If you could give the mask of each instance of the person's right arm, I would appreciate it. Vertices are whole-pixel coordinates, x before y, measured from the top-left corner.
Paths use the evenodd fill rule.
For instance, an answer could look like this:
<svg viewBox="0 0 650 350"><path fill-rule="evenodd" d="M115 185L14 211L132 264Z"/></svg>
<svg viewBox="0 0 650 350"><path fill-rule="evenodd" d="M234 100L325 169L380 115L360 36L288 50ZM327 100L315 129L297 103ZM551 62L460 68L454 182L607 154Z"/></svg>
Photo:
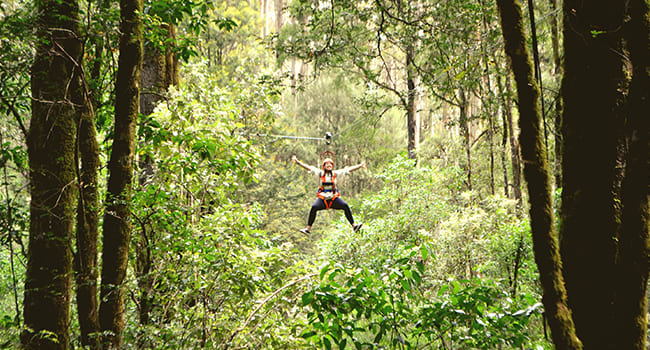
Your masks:
<svg viewBox="0 0 650 350"><path fill-rule="evenodd" d="M305 163L297 159L298 158L294 155L292 155L292 158L291 158L294 163L300 166L308 171L312 171L312 167L311 167Z"/></svg>

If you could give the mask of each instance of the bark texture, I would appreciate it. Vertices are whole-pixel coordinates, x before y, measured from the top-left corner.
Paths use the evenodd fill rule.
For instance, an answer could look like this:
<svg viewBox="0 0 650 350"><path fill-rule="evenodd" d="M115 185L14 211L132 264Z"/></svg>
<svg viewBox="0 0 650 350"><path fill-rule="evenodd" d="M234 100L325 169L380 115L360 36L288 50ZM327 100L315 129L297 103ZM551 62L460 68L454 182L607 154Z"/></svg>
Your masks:
<svg viewBox="0 0 650 350"><path fill-rule="evenodd" d="M120 349L122 341L121 337L124 326L124 281L126 276L131 229L131 218L130 207L134 165L135 127L139 111L140 85L143 49L142 44L142 21L138 14L142 12L143 6L142 0L120 0L121 16L121 32L116 89L115 126L112 150L108 166L109 173L107 202L103 225L103 252L102 281L100 294L101 302L99 314L101 330L107 334L103 340L104 347Z"/></svg>
<svg viewBox="0 0 650 350"><path fill-rule="evenodd" d="M81 167L79 177L79 184L80 190L77 204L76 246L77 250L75 262L76 277L77 309L82 340L82 344L93 349L99 348L98 335L99 330L97 288L98 266L97 262L98 254L98 220L99 210L98 191L99 149L93 115L90 110L85 110L82 114L79 122L78 141L79 154L81 161ZM86 100L90 106L90 101Z"/></svg>
<svg viewBox="0 0 650 350"><path fill-rule="evenodd" d="M408 43L406 51L407 90L407 117L408 139L408 155L410 159L416 159L419 146L419 123L416 102L416 76L414 64L413 62L415 53L413 43Z"/></svg>
<svg viewBox="0 0 650 350"><path fill-rule="evenodd" d="M77 35L78 3L74 0L54 1L43 0L35 2L38 12L36 55L31 69L32 107L32 117L27 138L30 173L30 228L28 258L25 283L24 308L25 328L20 337L23 349L69 349L69 312L72 266L71 240L73 231L76 188L75 155L75 136L77 113L74 101L79 101L80 90L79 77L75 64L80 53L81 43Z"/></svg>
<svg viewBox="0 0 650 350"><path fill-rule="evenodd" d="M563 115L562 136L564 141L563 158L563 185L561 215L561 253L564 265L564 274L570 307L573 313L577 334L587 349L616 349L613 316L616 306L614 302L615 287L617 243L620 226L620 187L624 166L622 137L623 133L625 96L627 89L627 78L624 65L622 27L625 14L625 2L586 2L570 0L564 2L564 42Z"/></svg>
<svg viewBox="0 0 650 350"><path fill-rule="evenodd" d="M649 130L650 92L650 2L646 0L632 0L630 4L629 12L631 20L624 33L629 44L630 57L633 67L630 89L626 131L626 138L629 146L626 162L625 177L623 181L621 198L622 208L617 272L618 280L615 284L617 288L615 300L616 304L614 323L617 327L615 331L617 338L615 345L617 349L646 349L647 315L647 301L646 297L650 258L649 221L649 209L648 205L650 170Z"/></svg>
<svg viewBox="0 0 650 350"><path fill-rule="evenodd" d="M555 158L554 165L554 177L556 189L562 185L561 163L562 149L562 138L560 132L562 116L562 100L559 95L555 98L554 131ZM551 36L553 64L553 74L558 81L562 72L562 61L559 49L560 45L558 22L557 18L561 16L558 15L554 15L549 19L551 26ZM558 9L557 0L550 0L551 11L555 12Z"/></svg>
<svg viewBox="0 0 650 350"><path fill-rule="evenodd" d="M505 104L506 104L505 113L506 121L508 126L511 154L511 159L513 179L513 189L514 197L519 205L521 207L522 202L521 167L521 153L515 130L515 124L513 119L511 102L510 98L507 98ZM510 74L506 74L506 91L508 92L508 96L512 96Z"/></svg>
<svg viewBox="0 0 650 350"><path fill-rule="evenodd" d="M522 156L524 164L524 175L528 185L531 227L536 262L539 270L543 294L542 299L552 333L553 341L557 349L581 349L582 345L576 335L571 313L567 306L566 297L562 276L562 263L560 259L558 243L553 226L553 220L550 178L541 125L541 113L539 109L539 89L534 79L531 59L525 44L521 6L518 2L510 0L497 0L499 9L506 53L510 59L515 78L519 101L520 123L520 140Z"/></svg>

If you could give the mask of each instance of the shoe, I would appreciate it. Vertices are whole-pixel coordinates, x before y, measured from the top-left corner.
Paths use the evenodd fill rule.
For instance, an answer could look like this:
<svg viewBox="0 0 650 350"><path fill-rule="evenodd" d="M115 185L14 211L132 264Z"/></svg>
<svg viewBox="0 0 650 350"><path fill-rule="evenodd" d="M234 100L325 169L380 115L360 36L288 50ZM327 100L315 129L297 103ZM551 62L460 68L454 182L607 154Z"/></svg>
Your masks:
<svg viewBox="0 0 650 350"><path fill-rule="evenodd" d="M301 233L309 235L307 234L310 234L310 231L306 228L304 228L300 230Z"/></svg>
<svg viewBox="0 0 650 350"><path fill-rule="evenodd" d="M354 224L353 227L353 229L355 233L359 231L361 228L363 224Z"/></svg>

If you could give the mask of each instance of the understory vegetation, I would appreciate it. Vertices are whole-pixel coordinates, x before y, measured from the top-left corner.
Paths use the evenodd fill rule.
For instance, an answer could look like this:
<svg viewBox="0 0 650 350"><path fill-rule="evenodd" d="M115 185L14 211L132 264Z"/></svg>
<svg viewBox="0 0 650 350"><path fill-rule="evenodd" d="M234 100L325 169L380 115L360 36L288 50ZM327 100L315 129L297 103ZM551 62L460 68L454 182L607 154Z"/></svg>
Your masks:
<svg viewBox="0 0 650 350"><path fill-rule="evenodd" d="M111 2L10 0L0 5L0 349L293 349L574 349L593 348L612 332L610 344L642 343L647 331L647 180L647 129L638 116L647 110L648 85L647 69L647 41L619 40L611 51L626 55L641 46L629 61L586 65L611 67L616 96L595 95L592 113L616 110L612 123L576 122L575 114L563 115L563 100L575 111L585 104L579 88L602 86L598 79L570 90L562 86L562 15L583 16L575 4L559 8L555 1L540 3L513 28L531 27L535 51L533 62L524 49L505 47L513 32L500 20L510 4L520 17L521 4L502 1L211 0L183 1L156 0ZM320 210L309 235L302 232L321 180L294 163L293 159L321 168L324 158L333 158L335 169L358 166L335 183L361 229L355 232L341 210ZM33 309L38 300L58 301L58 313ZM646 2L632 1L640 10L621 9L620 14L650 13ZM596 31L592 25L585 41L622 34ZM35 154L35 149L60 138L62 147ZM110 185L118 170L124 171L122 189ZM627 298L640 301L627 311L618 311ZM514 75L510 71L518 58L528 64ZM529 126L540 135L520 135L520 125ZM601 308L608 317L601 323L590 313ZM585 50L584 61L606 55ZM600 332L598 327L621 324L617 331ZM536 120L520 112L528 102ZM611 133L600 153L590 151ZM517 78L531 78L534 61L535 82L521 83ZM601 223L590 223L592 204ZM60 318L40 328L39 322L51 316ZM67 165L66 184L56 171ZM47 78L60 70L66 79ZM624 22L648 20L629 15ZM56 127L63 120L76 127ZM517 88L530 88L528 97ZM524 35L519 44L531 45Z"/></svg>

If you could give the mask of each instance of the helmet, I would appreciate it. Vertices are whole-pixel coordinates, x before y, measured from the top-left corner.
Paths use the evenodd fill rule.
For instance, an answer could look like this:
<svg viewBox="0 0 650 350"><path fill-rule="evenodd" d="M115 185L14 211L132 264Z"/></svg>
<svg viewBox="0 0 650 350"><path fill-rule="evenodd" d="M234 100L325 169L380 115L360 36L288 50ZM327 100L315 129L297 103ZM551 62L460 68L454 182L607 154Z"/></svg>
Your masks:
<svg viewBox="0 0 650 350"><path fill-rule="evenodd" d="M325 158L322 162L322 166L324 169L325 163L330 162L333 166L334 162L331 158Z"/></svg>

